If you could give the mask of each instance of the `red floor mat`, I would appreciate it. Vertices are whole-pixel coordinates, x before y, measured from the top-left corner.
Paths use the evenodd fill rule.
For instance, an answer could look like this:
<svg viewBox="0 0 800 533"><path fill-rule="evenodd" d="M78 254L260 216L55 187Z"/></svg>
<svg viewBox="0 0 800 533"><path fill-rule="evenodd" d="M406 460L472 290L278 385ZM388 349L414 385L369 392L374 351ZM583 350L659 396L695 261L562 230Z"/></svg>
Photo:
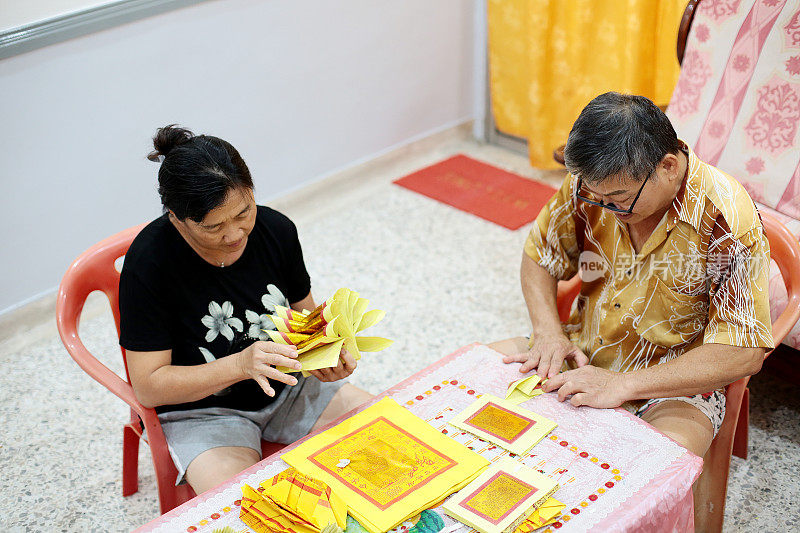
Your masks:
<svg viewBox="0 0 800 533"><path fill-rule="evenodd" d="M394 181L394 183L512 230L515 230L533 221L540 210L556 190L550 186L512 173L462 155L458 155Z"/></svg>

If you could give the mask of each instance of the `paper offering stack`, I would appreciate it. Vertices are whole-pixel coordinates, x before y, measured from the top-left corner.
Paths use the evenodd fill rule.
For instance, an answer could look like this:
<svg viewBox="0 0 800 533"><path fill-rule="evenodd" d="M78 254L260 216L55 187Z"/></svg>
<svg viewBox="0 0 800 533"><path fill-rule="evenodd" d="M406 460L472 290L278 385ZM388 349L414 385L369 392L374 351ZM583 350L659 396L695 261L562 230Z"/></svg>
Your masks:
<svg viewBox="0 0 800 533"><path fill-rule="evenodd" d="M258 533L322 533L329 526L335 526L340 531L346 527L347 507L344 501L331 491L330 487L318 480L300 473L292 467L264 481L255 489L245 484L242 488L240 519Z"/></svg>
<svg viewBox="0 0 800 533"><path fill-rule="evenodd" d="M484 394L467 408L452 418L449 422L453 426L506 449L518 455L524 454L540 441L557 426L555 422L510 402L487 394Z"/></svg>
<svg viewBox="0 0 800 533"><path fill-rule="evenodd" d="M457 520L483 533L511 533L539 508L548 501L559 485L550 478L516 461L506 458L491 466L467 486L449 499L443 507L446 513Z"/></svg>
<svg viewBox="0 0 800 533"><path fill-rule="evenodd" d="M382 533L395 527L424 510L437 506L449 495L465 486L482 472L490 462L463 445L437 431L429 424L402 407L394 400L387 397L335 426L304 441L295 448L281 456L286 463L324 482L347 503L349 513L370 533Z"/></svg>

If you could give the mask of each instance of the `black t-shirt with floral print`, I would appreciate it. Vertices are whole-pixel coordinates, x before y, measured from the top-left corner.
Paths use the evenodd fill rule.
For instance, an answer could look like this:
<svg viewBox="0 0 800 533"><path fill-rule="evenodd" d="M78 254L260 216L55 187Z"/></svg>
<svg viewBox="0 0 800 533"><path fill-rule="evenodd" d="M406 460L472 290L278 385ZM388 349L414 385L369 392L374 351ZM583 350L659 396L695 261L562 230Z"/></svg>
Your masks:
<svg viewBox="0 0 800 533"><path fill-rule="evenodd" d="M203 260L187 243L170 222L166 214L147 225L134 240L125 258L120 281L120 345L128 350L148 352L172 349L172 365L185 366L202 364L240 351L258 340L270 340L264 329L275 329L269 317L277 305L287 306L306 297L310 290L310 279L305 266L295 224L282 214L265 206L258 206L256 221L242 256L230 266L216 267ZM157 412L213 407L222 407L251 411L261 409L272 401L254 380L247 379L199 401L156 407ZM270 381L277 394L285 387L281 382Z"/></svg>

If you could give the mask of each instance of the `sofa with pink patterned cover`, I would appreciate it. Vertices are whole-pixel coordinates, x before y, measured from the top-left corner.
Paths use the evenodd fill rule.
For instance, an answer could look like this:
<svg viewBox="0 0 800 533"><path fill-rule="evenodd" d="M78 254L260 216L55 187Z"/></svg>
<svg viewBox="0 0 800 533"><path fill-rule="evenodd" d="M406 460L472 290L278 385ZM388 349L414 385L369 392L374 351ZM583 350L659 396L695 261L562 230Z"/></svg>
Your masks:
<svg viewBox="0 0 800 533"><path fill-rule="evenodd" d="M775 215L795 236L800 236L800 140L797 133L800 120L800 0L702 0L698 5L687 41L680 77L666 112L680 137L692 146L699 158L734 176L743 184L762 211ZM772 316L776 317L787 306L787 293L774 261L770 278L770 304ZM790 346L800 349L800 321L783 341Z"/></svg>

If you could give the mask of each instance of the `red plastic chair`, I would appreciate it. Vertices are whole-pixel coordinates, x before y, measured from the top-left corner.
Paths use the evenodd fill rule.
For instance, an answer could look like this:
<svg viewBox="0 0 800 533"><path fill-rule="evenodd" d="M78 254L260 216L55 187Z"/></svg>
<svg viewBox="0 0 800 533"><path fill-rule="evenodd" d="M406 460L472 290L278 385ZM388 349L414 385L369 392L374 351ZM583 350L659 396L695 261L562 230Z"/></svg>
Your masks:
<svg viewBox="0 0 800 533"><path fill-rule="evenodd" d="M709 473L700 477L698 484L704 488L709 499L701 504L705 511L710 515L709 530L713 532L722 531L729 469L732 455L746 459L748 446L749 402L748 376L740 379L726 387L726 414L720 430L704 457L704 469ZM781 273L788 295L788 301L785 309L772 323L774 343L777 347L794 326L800 317L800 244L794 235L774 217L762 213L762 220L766 235L769 241L771 259L775 261Z"/></svg>
<svg viewBox="0 0 800 533"><path fill-rule="evenodd" d="M744 377L726 387L726 414L721 428L704 457L704 471L698 482L710 498L701 504L711 516L709 522L710 532L722 531L729 469L732 455L747 459L749 415L749 377ZM762 213L762 221L770 246L770 255L779 268L788 294L787 308L772 322L774 345L779 345L800 318L800 244L795 236L773 216ZM581 283L579 277L575 275L572 279L558 283L557 307L561 321L567 322L572 303L579 293Z"/></svg>
<svg viewBox="0 0 800 533"><path fill-rule="evenodd" d="M94 245L78 257L68 269L59 287L56 312L57 325L63 343L72 357L84 371L128 404L131 410L130 422L123 426L123 453L122 494L128 496L138 491L138 454L140 438L149 443L157 482L161 514L165 513L196 495L188 484L175 486L177 471L171 458L159 420L154 409L145 407L138 401L130 384L125 351L121 348L127 379L123 379L107 367L88 351L78 335L78 325L85 301L89 294L95 291L102 291L108 298L113 313L118 335L120 322L118 292L120 274L115 267L115 261L126 253L133 239L145 225L144 224L125 230ZM284 447L280 444L262 441L262 453L265 458ZM142 434L142 425L146 430L146 437Z"/></svg>

